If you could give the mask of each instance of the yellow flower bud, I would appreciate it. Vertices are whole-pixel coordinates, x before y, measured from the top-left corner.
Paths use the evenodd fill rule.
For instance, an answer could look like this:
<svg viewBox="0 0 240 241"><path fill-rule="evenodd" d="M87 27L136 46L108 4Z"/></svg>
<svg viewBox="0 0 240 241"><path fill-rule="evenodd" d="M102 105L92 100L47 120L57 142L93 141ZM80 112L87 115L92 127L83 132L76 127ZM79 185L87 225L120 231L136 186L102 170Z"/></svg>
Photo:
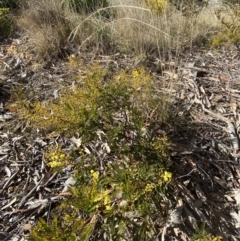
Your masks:
<svg viewBox="0 0 240 241"><path fill-rule="evenodd" d="M65 154L60 154L60 159L63 160L65 158Z"/></svg>
<svg viewBox="0 0 240 241"><path fill-rule="evenodd" d="M172 177L172 173L170 172L164 171L164 174L162 176L164 181L166 182L170 181Z"/></svg>

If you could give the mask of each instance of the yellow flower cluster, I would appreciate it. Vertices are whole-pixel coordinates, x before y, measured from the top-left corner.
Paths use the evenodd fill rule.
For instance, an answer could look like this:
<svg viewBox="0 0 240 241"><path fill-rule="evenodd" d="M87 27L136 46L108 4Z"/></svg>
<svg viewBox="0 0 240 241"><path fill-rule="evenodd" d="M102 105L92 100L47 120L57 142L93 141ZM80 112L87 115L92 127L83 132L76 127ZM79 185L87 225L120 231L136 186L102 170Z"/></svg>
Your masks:
<svg viewBox="0 0 240 241"><path fill-rule="evenodd" d="M133 78L137 78L139 76L139 72L137 70L133 70L132 72L132 76Z"/></svg>
<svg viewBox="0 0 240 241"><path fill-rule="evenodd" d="M58 147L50 150L49 152L45 153L45 158L47 161L47 165L54 169L59 170L65 166L66 166L67 159L66 154L62 152L62 150Z"/></svg>
<svg viewBox="0 0 240 241"><path fill-rule="evenodd" d="M98 181L99 177L99 172L92 170L90 171L92 178L93 182L96 183Z"/></svg>
<svg viewBox="0 0 240 241"><path fill-rule="evenodd" d="M111 205L110 204L111 202L109 194L110 194L110 190L106 190L102 193L103 199L103 203L105 207L106 210L108 211L112 209Z"/></svg>
<svg viewBox="0 0 240 241"><path fill-rule="evenodd" d="M145 188L145 192L150 192L157 186L153 183L148 183Z"/></svg>
<svg viewBox="0 0 240 241"><path fill-rule="evenodd" d="M167 0L144 0L146 5L151 9L154 14L162 14L166 8L167 8L168 4Z"/></svg>
<svg viewBox="0 0 240 241"><path fill-rule="evenodd" d="M92 183L93 193L96 195L94 199L94 202L101 202L104 206L107 211L111 210L112 208L110 204L111 202L109 194L110 194L111 190L98 191L97 188L97 184L99 177L99 172L97 171L91 170L90 172L92 179ZM100 205L96 205L96 208L100 207L98 206Z"/></svg>
<svg viewBox="0 0 240 241"><path fill-rule="evenodd" d="M170 172L164 171L163 175L162 176L162 177L165 183L166 182L170 182L172 178L172 173Z"/></svg>

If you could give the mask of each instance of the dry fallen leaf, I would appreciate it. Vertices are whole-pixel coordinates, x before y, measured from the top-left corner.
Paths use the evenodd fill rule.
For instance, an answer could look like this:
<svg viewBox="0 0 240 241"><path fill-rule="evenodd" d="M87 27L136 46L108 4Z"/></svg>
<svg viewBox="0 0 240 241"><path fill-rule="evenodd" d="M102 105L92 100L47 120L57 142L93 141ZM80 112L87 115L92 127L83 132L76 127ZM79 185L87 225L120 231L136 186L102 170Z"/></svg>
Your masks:
<svg viewBox="0 0 240 241"><path fill-rule="evenodd" d="M163 74L164 75L170 78L175 80L178 79L178 74L168 71L164 71L162 72Z"/></svg>

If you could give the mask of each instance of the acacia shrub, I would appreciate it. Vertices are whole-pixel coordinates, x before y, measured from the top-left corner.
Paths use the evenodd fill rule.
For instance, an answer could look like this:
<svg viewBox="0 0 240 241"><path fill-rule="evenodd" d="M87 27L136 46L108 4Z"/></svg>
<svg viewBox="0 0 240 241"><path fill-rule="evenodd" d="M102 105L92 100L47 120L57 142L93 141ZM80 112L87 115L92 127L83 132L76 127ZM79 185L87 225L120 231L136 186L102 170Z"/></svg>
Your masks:
<svg viewBox="0 0 240 241"><path fill-rule="evenodd" d="M74 179L75 177L76 183L70 191L71 196L54 211L49 221L41 219L33 230L29 240L34 241L59 240L111 240L154 240L168 220L168 209L172 194L171 183L173 179L173 172L170 157L171 145L167 135L169 129L174 129L174 122L180 123L178 116L171 107L171 102L167 95L161 94L155 89L154 79L148 72L141 68L109 74L108 70L102 69L94 62L90 67L81 67L84 74L75 76L75 86L63 91L58 99L53 101L49 100L44 103L38 101L28 104L23 101L19 101L18 109L23 118L28 119L33 127L43 130L72 136L77 132L81 139L81 144L73 150L75 157L80 161L76 163ZM46 157L49 166L54 169L60 167L63 159L63 166L69 160L67 155L62 150L49 147ZM79 62L71 56L68 63L74 68L79 68ZM92 146L99 146L103 148L98 152L93 151Z"/></svg>
<svg viewBox="0 0 240 241"><path fill-rule="evenodd" d="M218 34L213 38L211 43L213 47L219 47L223 45L227 45L228 46L234 44L239 50L240 46L240 5L235 5L235 6L231 8L222 6L222 8L216 11L216 15L220 23Z"/></svg>

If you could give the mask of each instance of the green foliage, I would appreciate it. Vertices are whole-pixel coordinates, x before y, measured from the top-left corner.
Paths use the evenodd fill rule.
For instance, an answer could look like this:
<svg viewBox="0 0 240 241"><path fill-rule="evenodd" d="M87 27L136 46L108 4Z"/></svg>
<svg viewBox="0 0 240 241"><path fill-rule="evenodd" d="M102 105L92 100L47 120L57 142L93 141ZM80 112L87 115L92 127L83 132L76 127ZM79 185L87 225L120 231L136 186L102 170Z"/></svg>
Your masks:
<svg viewBox="0 0 240 241"><path fill-rule="evenodd" d="M216 12L216 16L217 16L220 22L220 30L218 34L216 35L212 41L212 46L214 47L218 47L224 45L229 45L234 44L238 49L240 45L240 6L235 6L235 8L228 9L227 15L224 8L224 10L220 10Z"/></svg>
<svg viewBox="0 0 240 241"><path fill-rule="evenodd" d="M21 6L25 6L30 0L0 0L0 8L9 8L11 10L19 9Z"/></svg>
<svg viewBox="0 0 240 241"><path fill-rule="evenodd" d="M7 8L0 8L0 15L1 17L4 16L9 13L9 9Z"/></svg>
<svg viewBox="0 0 240 241"><path fill-rule="evenodd" d="M63 233L59 228L58 220L57 217L54 217L51 227L48 226L45 221L41 219L38 223L37 227L32 231L32 236L27 240L32 241L45 241L49 240L54 241L72 241L76 240L76 236L70 232L67 232L67 231Z"/></svg>
<svg viewBox="0 0 240 241"><path fill-rule="evenodd" d="M161 160L155 160L155 164L150 165L127 160L125 159L112 164L107 165L103 174L89 168L84 168L78 169L77 178L77 184L71 191L72 197L57 208L56 214L49 224L43 221L39 222L34 229L32 236L30 240L34 241L55 240L99 240L103 237L107 240L119 240L123 238L130 241L132 237L136 240L151 240L158 235L159 231L156 224L164 223L166 218L163 214L163 209L161 205L166 197L166 192L171 181L171 173L167 171ZM163 147L166 143L166 140L161 140Z"/></svg>
<svg viewBox="0 0 240 241"><path fill-rule="evenodd" d="M65 90L62 97L56 102L49 101L44 104L37 102L21 108L24 116L30 120L32 124L41 128L50 130L54 128L60 133L72 133L79 132L83 137L86 142L94 138L94 133L98 130L105 132L110 143L118 150L117 143L126 138L131 132L135 131L139 141L141 141L141 136L147 125L155 130L149 133L150 138L154 138L155 133L165 123L170 122L171 110L162 111L168 106L167 96L161 96L154 94L151 77L143 69L135 70L131 73L121 72L113 77L113 79L106 79L107 75L107 71L97 70L97 66L93 66L91 71L88 71L87 75L84 79L80 76L76 79L82 87L78 88ZM148 117L153 110L152 123L149 123Z"/></svg>
<svg viewBox="0 0 240 241"><path fill-rule="evenodd" d="M12 30L12 23L10 18L8 14L9 14L9 9L7 8L0 8L0 39L6 38L7 37L11 34Z"/></svg>
<svg viewBox="0 0 240 241"><path fill-rule="evenodd" d="M207 232L205 228L205 225L200 226L202 227L196 229L196 233L192 236L191 240L194 241L221 241L223 240L221 236L215 236Z"/></svg>

